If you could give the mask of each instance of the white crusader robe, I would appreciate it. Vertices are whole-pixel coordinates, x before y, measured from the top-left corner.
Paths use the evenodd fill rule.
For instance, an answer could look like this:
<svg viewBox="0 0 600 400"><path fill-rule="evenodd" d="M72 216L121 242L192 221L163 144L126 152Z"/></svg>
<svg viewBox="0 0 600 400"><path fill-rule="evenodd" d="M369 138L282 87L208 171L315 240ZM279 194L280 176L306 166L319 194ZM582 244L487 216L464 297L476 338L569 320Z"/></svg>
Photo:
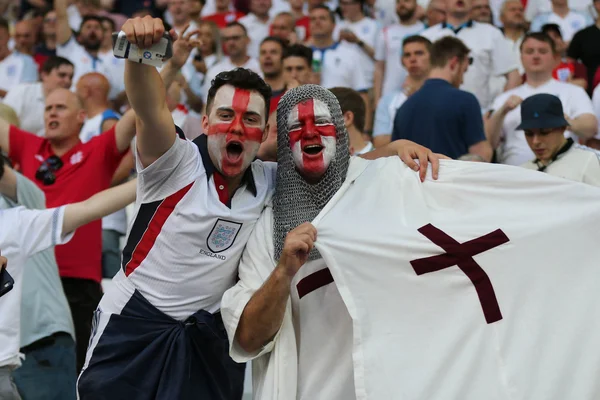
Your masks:
<svg viewBox="0 0 600 400"><path fill-rule="evenodd" d="M514 167L457 161L442 161L439 180L420 183L416 174L395 157L373 161L354 160L344 185L313 222L318 232L317 247L324 258L353 321L354 344L353 355L356 399L460 400L531 400L598 399L600 392L600 306L600 246L596 245L600 220L600 188ZM245 354L232 339L231 354L235 361L253 360L254 399L295 399L298 360L290 304L277 337L258 354ZM246 302L270 275L273 261L250 265L244 262L249 253L259 254L272 247L272 237L252 235L240 266L240 282L223 297L222 313L231 340ZM443 249L418 230L431 224L426 233L439 244L440 238L431 236L431 229L443 232L453 245L442 243ZM447 251L452 254L441 258L441 269L417 275L416 268L433 267ZM463 269L480 269L475 286ZM494 232L484 244L477 239ZM481 244L477 250L460 244Z"/></svg>

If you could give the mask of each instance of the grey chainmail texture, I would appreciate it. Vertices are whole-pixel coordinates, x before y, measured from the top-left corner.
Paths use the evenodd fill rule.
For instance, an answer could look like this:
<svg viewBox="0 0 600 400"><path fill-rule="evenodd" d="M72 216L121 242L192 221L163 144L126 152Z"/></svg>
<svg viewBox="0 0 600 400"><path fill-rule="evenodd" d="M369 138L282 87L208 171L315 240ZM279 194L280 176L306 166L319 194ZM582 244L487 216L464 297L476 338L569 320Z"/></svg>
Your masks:
<svg viewBox="0 0 600 400"><path fill-rule="evenodd" d="M312 221L341 187L346 177L350 158L348 136L345 127L341 110L336 97L329 90L317 85L304 85L286 92L279 102L277 110L277 128L278 132L277 143L277 175L276 188L273 202L274 220L274 241L275 259L279 260L283 250L284 243L287 233L303 223ZM327 106L332 117L336 130L336 153L322 179L317 184L308 184L296 169L289 140L288 123L288 117L295 105L309 99L317 99L323 101ZM309 261L321 258L319 252L314 247L308 256Z"/></svg>

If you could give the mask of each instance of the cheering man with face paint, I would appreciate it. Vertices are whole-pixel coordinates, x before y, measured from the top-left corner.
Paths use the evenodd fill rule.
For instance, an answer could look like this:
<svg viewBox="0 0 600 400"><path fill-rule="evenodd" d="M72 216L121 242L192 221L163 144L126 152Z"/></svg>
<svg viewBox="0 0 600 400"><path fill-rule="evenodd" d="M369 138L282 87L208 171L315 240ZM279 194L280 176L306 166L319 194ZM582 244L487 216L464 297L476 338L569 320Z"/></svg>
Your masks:
<svg viewBox="0 0 600 400"><path fill-rule="evenodd" d="M333 399L346 400L355 398L352 353L352 322L327 266L313 245L317 236L316 230L310 223L328 203L354 169L362 163L350 157L347 133L338 101L330 91L315 85L305 85L289 91L282 97L277 110L278 140L278 164L276 190L273 201L265 209L250 238L239 268L240 281L224 295L221 308L231 343L230 353L235 361L244 362L253 359L255 378L262 383L254 387L256 399ZM323 338L335 338L322 347Z"/></svg>
<svg viewBox="0 0 600 400"><path fill-rule="evenodd" d="M137 213L123 252L122 268L113 279L114 285L104 296L96 312L94 328L84 368L77 383L80 398L109 399L113 398L182 400L193 399L240 399L243 388L244 365L234 363L228 355L227 340L220 313L222 294L236 283L238 276L238 264L247 241L274 187L276 164L254 161L261 143L266 137L271 90L257 74L243 68L218 74L211 84L202 123L204 133L193 142L178 138L165 98L165 84L173 76L163 70L164 84L156 68L127 61L125 79L127 94L133 109L137 111L136 165L138 173ZM159 41L165 31L161 20L145 17L128 20L122 28L130 41L145 49ZM400 141L370 157L401 154L409 163L414 155L426 163L429 156L437 165L437 157L423 147ZM332 154L327 137L321 144L315 136L303 151L312 171L329 164ZM174 43L174 60L177 56L178 43Z"/></svg>

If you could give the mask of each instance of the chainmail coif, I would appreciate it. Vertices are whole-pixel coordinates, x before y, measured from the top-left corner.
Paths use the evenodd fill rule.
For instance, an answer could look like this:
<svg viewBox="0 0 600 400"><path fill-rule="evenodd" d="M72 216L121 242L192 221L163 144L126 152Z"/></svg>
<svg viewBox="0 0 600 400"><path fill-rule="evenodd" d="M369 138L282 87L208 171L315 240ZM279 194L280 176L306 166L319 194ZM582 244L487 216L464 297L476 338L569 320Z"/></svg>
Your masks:
<svg viewBox="0 0 600 400"><path fill-rule="evenodd" d="M275 259L279 260L282 253L286 234L303 223L312 221L341 187L346 177L350 158L348 136L344 125L343 116L337 99L329 90L317 85L304 85L286 92L279 102L277 110L277 129L278 133L277 142L277 177L275 194L273 203L274 219L274 241ZM288 127L288 117L295 105L309 99L318 99L326 104L332 117L336 130L336 151L335 156L321 180L315 184L308 184L296 169L290 145ZM319 252L314 247L308 256L309 261L321 258Z"/></svg>

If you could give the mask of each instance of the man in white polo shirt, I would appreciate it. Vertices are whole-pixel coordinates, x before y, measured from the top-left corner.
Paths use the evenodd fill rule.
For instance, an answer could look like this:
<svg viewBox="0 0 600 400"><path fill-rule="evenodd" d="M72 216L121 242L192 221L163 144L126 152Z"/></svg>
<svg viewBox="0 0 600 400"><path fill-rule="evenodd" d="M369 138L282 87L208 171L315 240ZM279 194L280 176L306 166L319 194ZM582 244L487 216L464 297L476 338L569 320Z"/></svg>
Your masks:
<svg viewBox="0 0 600 400"><path fill-rule="evenodd" d="M174 399L239 399L243 389L244 365L234 363L228 355L227 341L220 314L221 296L237 281L238 263L249 236L273 190L275 165L255 160L260 144L266 137L271 88L255 73L241 68L217 74L209 91L206 112L202 121L204 133L192 142L178 138L166 101L165 85L155 68L127 61L125 79L128 98L137 115L136 165L138 173L137 212L123 252L122 268L113 280L114 285L104 296L95 314L93 331L84 368L78 380L78 393L81 398ZM122 28L129 40L142 48L162 37L165 29L161 20L145 17L128 20ZM326 145L313 143L305 154L316 163L322 162ZM404 143L398 143L385 151L370 153L369 157L398 154ZM421 157L437 159L426 150Z"/></svg>
<svg viewBox="0 0 600 400"><path fill-rule="evenodd" d="M249 57L258 58L260 53L260 46L263 39L269 36L269 31L270 21L269 12L272 6L272 0L249 0L250 13L239 19L240 23L245 26L250 42L248 48Z"/></svg>
<svg viewBox="0 0 600 400"><path fill-rule="evenodd" d="M37 81L38 77L37 66L31 56L11 51L9 47L10 34L8 21L0 17L0 99L2 99L11 88L20 83L31 82Z"/></svg>
<svg viewBox="0 0 600 400"><path fill-rule="evenodd" d="M403 40L411 35L415 35L424 30L425 26L418 18L416 13L417 5L416 0L398 0L396 9L400 22L383 28L379 33L375 48L374 96L376 104L381 97L400 89L406 78L408 73L401 63Z"/></svg>
<svg viewBox="0 0 600 400"><path fill-rule="evenodd" d="M317 73L320 85L326 88L337 87L349 87L359 92L364 99L366 104L370 103L366 92L371 88L363 68L359 62L361 55L357 45L343 42L337 42L332 38L335 27L335 16L326 5L317 5L310 12L311 47L313 51L313 72Z"/></svg>
<svg viewBox="0 0 600 400"><path fill-rule="evenodd" d="M600 159L598 153L592 149L577 145L572 138L565 138L565 132L568 126L568 122L565 118L561 102L559 98L550 94L540 93L525 99L521 105L521 123L518 128L524 131L528 145L535 154L536 158L522 165L525 168L535 170L575 181L591 184L595 186L600 186Z"/></svg>
<svg viewBox="0 0 600 400"><path fill-rule="evenodd" d="M533 154L526 141L523 131L518 129L521 119L519 106L523 100L535 94L542 93L552 94L560 98L563 105L569 126L566 132L567 136L577 140L581 139L585 140L594 137L598 129L597 122L590 99L583 88L568 83L558 81L552 78L552 74L557 56L554 41L543 32L528 33L521 44L521 57L527 78L526 83L502 94L494 100L491 111L491 115L485 122L486 135L493 148L499 150L498 161L503 164L520 165L534 158Z"/></svg>
<svg viewBox="0 0 600 400"><path fill-rule="evenodd" d="M51 56L44 64L40 72L41 82L19 84L9 90L2 102L14 109L18 116L21 123L20 125L23 130L34 133L40 136L44 136L44 118L45 102L46 98L50 92L57 88L63 88L68 89L71 87L74 70L73 64L67 59L61 57Z"/></svg>
<svg viewBox="0 0 600 400"><path fill-rule="evenodd" d="M490 93L490 79L495 76L504 76L507 80L504 90L508 90L517 86L521 83L521 78L518 72L518 64L509 44L503 37L501 31L492 25L476 22L469 19L471 8L471 0L448 0L447 21L429 28L420 34L433 42L444 36L454 36L464 42L471 50L472 64L464 77L464 82L461 88L474 94L477 98L483 111L488 109L494 99Z"/></svg>
<svg viewBox="0 0 600 400"><path fill-rule="evenodd" d="M116 68L102 60L99 56L99 52L105 35L111 35L113 32L105 32L102 23L102 17L91 15L83 17L77 38L69 26L67 10L67 6L68 0L55 0L55 9L57 17L56 26L56 34L57 42L56 55L69 59L75 66L75 71L72 88L74 89L80 77L89 72L99 72L106 76L111 85L110 99L115 99L119 94L119 80L123 78L117 74L123 70Z"/></svg>

